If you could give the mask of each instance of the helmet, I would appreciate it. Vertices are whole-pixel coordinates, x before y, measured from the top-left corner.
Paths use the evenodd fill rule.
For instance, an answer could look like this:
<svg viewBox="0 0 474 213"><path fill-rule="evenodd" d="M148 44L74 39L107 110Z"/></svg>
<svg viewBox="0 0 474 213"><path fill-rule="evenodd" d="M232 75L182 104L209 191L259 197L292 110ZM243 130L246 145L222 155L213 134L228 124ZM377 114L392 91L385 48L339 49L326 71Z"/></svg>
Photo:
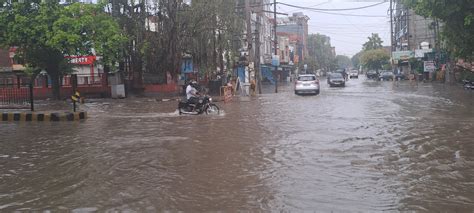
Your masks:
<svg viewBox="0 0 474 213"><path fill-rule="evenodd" d="M189 86L190 85L193 87L197 87L198 85L197 81L193 80L189 82Z"/></svg>

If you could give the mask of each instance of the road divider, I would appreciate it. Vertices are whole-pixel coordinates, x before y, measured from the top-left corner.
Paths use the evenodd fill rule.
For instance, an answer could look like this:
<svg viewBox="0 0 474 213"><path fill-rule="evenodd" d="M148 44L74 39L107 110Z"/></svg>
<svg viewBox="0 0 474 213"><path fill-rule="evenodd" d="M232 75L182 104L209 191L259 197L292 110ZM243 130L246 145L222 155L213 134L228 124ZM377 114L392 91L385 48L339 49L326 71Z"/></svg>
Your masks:
<svg viewBox="0 0 474 213"><path fill-rule="evenodd" d="M29 122L36 121L40 122L42 121L46 122L53 121L51 122L70 121L79 121L87 119L87 112L47 112L43 113L29 112L2 112L0 121L5 122Z"/></svg>

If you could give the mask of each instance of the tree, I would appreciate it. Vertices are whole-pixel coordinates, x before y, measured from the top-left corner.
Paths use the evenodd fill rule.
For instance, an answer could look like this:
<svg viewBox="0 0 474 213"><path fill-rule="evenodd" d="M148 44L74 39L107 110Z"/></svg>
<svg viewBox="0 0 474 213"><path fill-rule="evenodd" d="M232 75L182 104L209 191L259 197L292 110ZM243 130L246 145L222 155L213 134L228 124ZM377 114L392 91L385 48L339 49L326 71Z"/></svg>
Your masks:
<svg viewBox="0 0 474 213"><path fill-rule="evenodd" d="M337 55L335 59L336 59L337 64L339 68L347 68L352 67L352 63L351 59L347 56L343 55Z"/></svg>
<svg viewBox="0 0 474 213"><path fill-rule="evenodd" d="M56 1L23 0L22 2L10 1L0 2L3 7L0 8L0 29L5 29L0 32L0 45L5 46L13 46L17 47L16 56L24 61L26 66L30 67L34 70L36 74L43 69L47 71L51 79L54 98L60 99L60 77L71 71L70 65L65 56L72 55L90 55L94 50L104 58L102 62L106 66L113 66L119 57L121 42L124 40L120 33L118 26L112 19L104 13L102 4L87 4L75 3L67 6L61 5Z"/></svg>
<svg viewBox="0 0 474 213"><path fill-rule="evenodd" d="M442 35L447 42L447 48L452 51L455 55L472 61L474 58L474 15L473 10L474 0L452 0L448 1L426 0L404 0L403 3L413 9L418 14L426 17L430 17L444 22Z"/></svg>
<svg viewBox="0 0 474 213"><path fill-rule="evenodd" d="M369 37L367 42L363 44L363 51L378 49L383 47L382 45L383 41L381 39L378 35L377 33L371 33L373 34Z"/></svg>
<svg viewBox="0 0 474 213"><path fill-rule="evenodd" d="M376 49L372 50L364 51L360 59L362 65L369 69L377 70L381 69L384 65L389 63L390 56L388 52L386 50L382 49Z"/></svg>
<svg viewBox="0 0 474 213"><path fill-rule="evenodd" d="M363 53L362 51L360 52L359 52L352 57L351 60L354 67L359 68L360 66L360 58Z"/></svg>
<svg viewBox="0 0 474 213"><path fill-rule="evenodd" d="M315 60L316 67L311 68L315 70L318 69L322 69L328 71L335 69L336 63L335 57L334 57L330 41L330 37L320 34L310 34L307 39L308 52L309 58Z"/></svg>
<svg viewBox="0 0 474 213"><path fill-rule="evenodd" d="M238 47L232 44L234 37L242 32L242 22L235 10L235 0L193 0L191 5L186 4L182 1L170 0L141 0L137 1L119 0L110 0L109 10L113 16L119 19L120 26L125 32L129 40L126 47L126 55L121 63L125 72L132 81L131 87L135 88L138 93L143 86L143 72L158 76L158 81L153 83L166 83L168 71L173 77L179 73L183 54L190 54L193 58L195 66L201 70L215 71L218 66L222 72L225 66L229 67L231 59L237 54ZM156 30L152 31L145 25L153 25Z"/></svg>

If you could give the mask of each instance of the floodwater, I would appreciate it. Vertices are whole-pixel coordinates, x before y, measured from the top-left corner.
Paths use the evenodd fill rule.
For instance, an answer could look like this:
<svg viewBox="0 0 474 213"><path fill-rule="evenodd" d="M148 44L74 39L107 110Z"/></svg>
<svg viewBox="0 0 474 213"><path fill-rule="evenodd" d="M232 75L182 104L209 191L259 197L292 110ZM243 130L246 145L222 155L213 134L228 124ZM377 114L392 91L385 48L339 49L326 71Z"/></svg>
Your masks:
<svg viewBox="0 0 474 213"><path fill-rule="evenodd" d="M44 211L101 212L125 211L132 212L181 211L271 211L298 212L302 211L367 212L371 211L473 212L474 205L474 93L442 84L421 83L416 86L409 83L375 82L362 79L348 81L346 88L329 88L323 81L321 94L317 96L294 96L291 85L282 86L278 94L268 93L250 100L226 104L218 103L224 111L221 115L207 116L180 116L175 112L176 102L157 102L152 99L103 100L85 104L90 117L86 122L38 123L0 123L0 212L39 210Z"/></svg>

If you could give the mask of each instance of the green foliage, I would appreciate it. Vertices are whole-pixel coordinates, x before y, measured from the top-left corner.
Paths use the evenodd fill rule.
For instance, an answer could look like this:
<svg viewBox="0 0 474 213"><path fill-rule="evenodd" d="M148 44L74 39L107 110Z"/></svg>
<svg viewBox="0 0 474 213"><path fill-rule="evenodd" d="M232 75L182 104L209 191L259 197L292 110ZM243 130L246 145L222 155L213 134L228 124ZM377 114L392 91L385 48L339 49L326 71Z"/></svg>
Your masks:
<svg viewBox="0 0 474 213"><path fill-rule="evenodd" d="M320 34L310 34L307 39L308 53L310 61L311 61L315 64L313 69L322 69L328 71L335 69L336 65L336 61L334 56L332 52L332 49L330 41L330 37Z"/></svg>
<svg viewBox="0 0 474 213"><path fill-rule="evenodd" d="M385 64L383 64L382 67L383 70L391 70L392 67L391 64L387 63Z"/></svg>
<svg viewBox="0 0 474 213"><path fill-rule="evenodd" d="M430 17L439 20L443 21L443 28L442 37L446 42L446 47L457 56L470 60L474 60L474 9L473 11L474 0L452 0L448 1L430 0L404 0L403 3L414 10L418 14L426 17Z"/></svg>
<svg viewBox="0 0 474 213"><path fill-rule="evenodd" d="M361 57L360 58L361 64L365 67L369 69L379 70L379 69L383 68L384 65L389 63L390 56L388 52L387 52L383 49L374 49L376 50L372 50L364 51Z"/></svg>
<svg viewBox="0 0 474 213"><path fill-rule="evenodd" d="M383 47L382 44L383 42L377 33L371 33L373 34L369 37L367 42L363 44L363 51L378 49Z"/></svg>
<svg viewBox="0 0 474 213"><path fill-rule="evenodd" d="M337 66L340 68L347 68L352 67L352 62L350 58L346 56L342 55L337 55L336 58Z"/></svg>
<svg viewBox="0 0 474 213"><path fill-rule="evenodd" d="M75 3L68 6L61 5L56 1L23 0L22 2L5 3L1 4L0 11L0 46L8 47L13 46L17 47L17 57L24 61L26 66L32 68L36 72L43 69L47 71L52 80L54 95L59 99L59 76L72 72L72 68L65 57L67 55L86 55L91 54L93 49L103 57L105 65L111 65L118 59L122 43L124 39L117 25L112 18L106 15L101 4L87 4Z"/></svg>
<svg viewBox="0 0 474 213"><path fill-rule="evenodd" d="M222 56L224 52L230 53L229 57L233 58L238 55L238 49L241 46L234 46L233 41L237 39L236 35L242 34L243 28L243 17L239 17L239 14L235 12L235 0L194 0L192 4L183 14L183 37L188 39L183 41L183 49L192 54L198 66L212 70L219 66L223 69L223 60Z"/></svg>
<svg viewBox="0 0 474 213"><path fill-rule="evenodd" d="M415 71L415 73L416 73L420 74L424 72L424 62L421 60L414 58L410 59L409 61L411 69Z"/></svg>
<svg viewBox="0 0 474 213"><path fill-rule="evenodd" d="M54 22L52 34L48 43L52 47L63 50L65 54L72 55L88 55L93 54L91 50L95 50L96 54L102 57L101 63L112 68L115 63L120 59L122 48L127 38L121 34L118 24L114 19L104 12L102 5L90 4L85 4L75 3L60 10L59 18Z"/></svg>
<svg viewBox="0 0 474 213"><path fill-rule="evenodd" d="M351 60L354 67L359 68L361 64L360 63L360 58L363 53L362 51L360 52L359 52L352 57Z"/></svg>

